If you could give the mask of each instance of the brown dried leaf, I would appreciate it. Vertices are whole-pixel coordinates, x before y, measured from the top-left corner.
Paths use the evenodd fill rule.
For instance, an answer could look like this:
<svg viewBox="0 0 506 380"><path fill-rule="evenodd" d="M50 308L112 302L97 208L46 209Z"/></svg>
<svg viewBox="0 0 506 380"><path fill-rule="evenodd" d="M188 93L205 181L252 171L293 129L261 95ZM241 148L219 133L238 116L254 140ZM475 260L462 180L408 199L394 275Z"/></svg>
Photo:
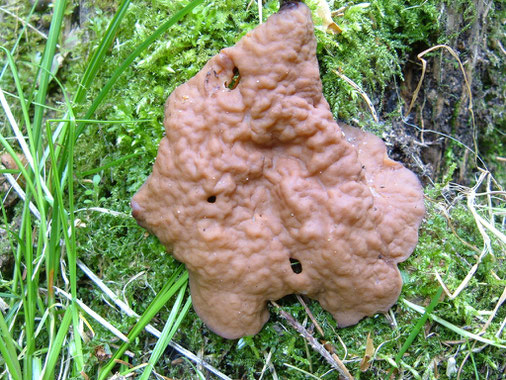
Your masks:
<svg viewBox="0 0 506 380"><path fill-rule="evenodd" d="M367 337L366 343L366 347L364 356L360 364L360 369L363 373L364 372L368 370L370 366L370 360L372 357L375 351L374 344L373 346L373 341L370 337L370 332Z"/></svg>
<svg viewBox="0 0 506 380"><path fill-rule="evenodd" d="M329 5L326 0L318 0L317 11L317 15L321 18L326 31L334 34L341 33L342 29L333 21L332 16Z"/></svg>
<svg viewBox="0 0 506 380"><path fill-rule="evenodd" d="M104 362L110 359L112 355L105 350L104 346L100 345L95 347L94 352L95 356L100 362Z"/></svg>

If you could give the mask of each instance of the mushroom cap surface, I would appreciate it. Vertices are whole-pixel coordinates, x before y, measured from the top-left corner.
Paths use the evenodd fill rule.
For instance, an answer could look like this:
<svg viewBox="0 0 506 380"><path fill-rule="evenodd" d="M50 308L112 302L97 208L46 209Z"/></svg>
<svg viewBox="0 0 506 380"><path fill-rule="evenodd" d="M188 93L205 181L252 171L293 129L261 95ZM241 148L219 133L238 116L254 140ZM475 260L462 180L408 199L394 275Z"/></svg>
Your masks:
<svg viewBox="0 0 506 380"><path fill-rule="evenodd" d="M397 300L402 284L396 264L406 259L415 247L418 237L418 228L424 214L423 192L416 175L387 157L384 143L372 134L336 123L322 94L311 13L303 3L288 2L264 23L245 35L235 46L224 49L209 61L196 76L174 90L165 104L165 135L162 139L152 173L131 201L133 215L140 225L152 232L188 269L194 309L209 328L223 337L232 339L257 333L269 318L266 302L291 294L302 294L319 301L333 316L341 327L352 325L365 316L387 311Z"/></svg>

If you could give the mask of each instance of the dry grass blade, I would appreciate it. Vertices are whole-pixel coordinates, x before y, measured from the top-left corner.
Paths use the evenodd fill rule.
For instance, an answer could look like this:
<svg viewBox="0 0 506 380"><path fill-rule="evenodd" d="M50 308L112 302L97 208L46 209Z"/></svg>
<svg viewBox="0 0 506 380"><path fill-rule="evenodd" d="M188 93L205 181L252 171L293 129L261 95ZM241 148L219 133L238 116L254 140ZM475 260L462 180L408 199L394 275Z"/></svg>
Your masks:
<svg viewBox="0 0 506 380"><path fill-rule="evenodd" d="M262 380L265 373L268 368L271 371L273 380L278 380L278 377L274 367L271 361L272 355L272 350L268 352L270 353L264 355L265 359L265 363L259 378L258 379L258 380Z"/></svg>
<svg viewBox="0 0 506 380"><path fill-rule="evenodd" d="M373 358L375 351L373 341L370 336L369 332L366 341L366 346L364 355L362 360L360 364L360 369L363 373L364 372L368 370L371 364L371 359Z"/></svg>
<svg viewBox="0 0 506 380"><path fill-rule="evenodd" d="M462 72L468 93L469 97L469 102L468 109L472 114L472 105L473 107L472 99L472 95L471 90L464 67L460 59L455 51L450 47L446 45L437 45L425 50L416 56L422 63L422 73L419 81L414 93L410 104L406 113L406 117L410 113L418 96L426 71L427 61L424 59L422 57L431 52L442 48L448 50L451 55L457 60L460 68Z"/></svg>
<svg viewBox="0 0 506 380"><path fill-rule="evenodd" d="M333 368L337 370L344 379L353 380L353 377L344 364L335 353L331 354L328 350L315 339L313 335L309 332L298 322L289 314L280 308L278 304L273 301L270 302L279 310L280 316L286 320L310 345L313 349L319 353Z"/></svg>
<svg viewBox="0 0 506 380"><path fill-rule="evenodd" d="M343 74L335 70L333 70L334 73L353 87L362 97L366 103L369 108L373 118L376 123L380 122L379 121L376 110L375 109L370 99L366 93L354 82L349 78Z"/></svg>
<svg viewBox="0 0 506 380"><path fill-rule="evenodd" d="M263 20L263 11L262 0L257 0L257 7L258 11L259 25L262 24ZM250 0L246 8L248 11L255 0Z"/></svg>
<svg viewBox="0 0 506 380"><path fill-rule="evenodd" d="M466 195L467 203L467 208L473 217L478 230L483 240L483 246L475 263L471 268L465 277L453 293L449 291L439 273L435 271L436 278L443 288L445 292L451 300L455 299L467 286L478 269L480 264L487 254L493 254L491 239L492 235L496 237L501 243L506 244L506 237L494 224L494 215L492 211L492 206L490 198L487 205L489 213L489 220L486 219L477 212L478 206L476 202L477 193L478 189L482 186L486 179L489 189L492 176L490 172L483 170L475 185L471 188L458 186L460 192ZM475 250L475 247L469 244L465 245ZM488 198L492 191L487 191ZM495 193L503 194L504 192L500 191ZM452 229L453 233L458 237L453 228Z"/></svg>
<svg viewBox="0 0 506 380"><path fill-rule="evenodd" d="M506 301L506 287L505 287L501 296L494 309L486 322L482 328L480 332L480 333L484 333L487 330L502 304ZM496 334L497 338L498 337L500 335Z"/></svg>
<svg viewBox="0 0 506 380"><path fill-rule="evenodd" d="M11 12L3 7L0 7L0 11L14 18L19 22L25 26L26 26L46 40L48 39L48 36L42 32L37 28L24 20L15 14Z"/></svg>
<svg viewBox="0 0 506 380"><path fill-rule="evenodd" d="M422 71L420 79L414 92L409 106L407 112L406 110L405 117L409 115L414 105L417 98L422 85L426 70L427 65L427 61L423 57L427 54L433 51L440 49L445 49L457 60L460 69L463 75L464 80L466 89L469 99L468 106L468 110L471 116L472 127L473 133L473 138L475 151L478 152L476 139L475 132L476 130L475 125L475 121L473 109L473 101L470 83L469 83L465 69L457 53L450 47L446 45L437 45L425 50L417 55L417 57L422 63Z"/></svg>
<svg viewBox="0 0 506 380"><path fill-rule="evenodd" d="M139 318L139 315L132 310L129 306L119 299L119 297L110 289L81 261L77 259L77 264L82 271L111 299L112 299L119 308L129 316ZM222 380L231 380L230 378L188 350L171 340L168 344L181 354L198 365L203 367ZM144 329L159 339L162 333L150 324L148 324Z"/></svg>
<svg viewBox="0 0 506 380"><path fill-rule="evenodd" d="M490 316L478 334L480 335L484 333L488 328L496 315L500 307L506 300L506 287L505 287L501 296ZM483 350L488 345L486 344L482 345L481 347L475 348L477 344L477 341L474 341L472 346L470 350L468 351L461 364L458 371L457 379L459 379L464 365L468 359L472 352L478 352ZM499 337L501 332L501 327L497 333L496 332L496 337ZM504 321L502 326L504 328ZM505 321L506 323L506 318Z"/></svg>
<svg viewBox="0 0 506 380"><path fill-rule="evenodd" d="M93 318L105 328L115 335L115 336L124 341L127 342L129 341L127 337L105 319L86 305L81 300L77 299L76 302L85 312ZM68 299L72 301L72 296L58 287L54 287L57 293L62 295Z"/></svg>
<svg viewBox="0 0 506 380"><path fill-rule="evenodd" d="M335 34L342 33L342 29L333 21L332 17L332 13L329 5L326 0L318 0L316 6L316 13L321 20L322 20L325 31Z"/></svg>
<svg viewBox="0 0 506 380"><path fill-rule="evenodd" d="M456 333L468 339L474 340L503 349L506 349L506 345L500 343L506 343L500 339L499 343L483 337L477 334L472 333L451 323L431 313L429 317L436 322L442 325ZM425 308L404 299L401 301L407 305L407 306L421 314L425 313Z"/></svg>
<svg viewBox="0 0 506 380"><path fill-rule="evenodd" d="M26 195L24 191L19 185L16 179L12 175L8 173L3 174L9 183L20 198L24 201L26 200ZM39 220L41 219L41 216L39 211L35 205L31 200L29 203L29 208L33 215Z"/></svg>

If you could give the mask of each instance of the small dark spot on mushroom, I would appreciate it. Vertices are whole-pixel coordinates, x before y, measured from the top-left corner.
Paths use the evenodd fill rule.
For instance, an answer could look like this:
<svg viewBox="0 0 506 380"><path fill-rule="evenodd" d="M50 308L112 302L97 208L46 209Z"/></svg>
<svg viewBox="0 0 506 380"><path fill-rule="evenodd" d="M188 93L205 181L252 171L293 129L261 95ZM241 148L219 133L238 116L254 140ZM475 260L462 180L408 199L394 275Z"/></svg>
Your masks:
<svg viewBox="0 0 506 380"><path fill-rule="evenodd" d="M209 78L211 74L210 70L209 72L206 73L205 79L204 81L205 85L208 85L209 81Z"/></svg>
<svg viewBox="0 0 506 380"><path fill-rule="evenodd" d="M214 195L212 195L207 198L207 202L211 203L215 203L216 201L216 196Z"/></svg>
<svg viewBox="0 0 506 380"><path fill-rule="evenodd" d="M292 271L297 274L300 274L302 271L302 266L299 260L292 258L288 259L290 260Z"/></svg>

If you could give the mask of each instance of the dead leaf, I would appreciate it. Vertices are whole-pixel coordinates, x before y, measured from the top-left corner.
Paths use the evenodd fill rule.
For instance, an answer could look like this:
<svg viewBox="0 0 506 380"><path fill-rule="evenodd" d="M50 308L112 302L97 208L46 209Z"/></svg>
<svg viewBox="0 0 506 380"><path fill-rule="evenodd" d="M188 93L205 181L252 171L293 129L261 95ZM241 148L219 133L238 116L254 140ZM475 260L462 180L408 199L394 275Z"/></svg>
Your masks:
<svg viewBox="0 0 506 380"><path fill-rule="evenodd" d="M330 8L326 0L317 0L317 15L322 19L323 25L326 31L334 34L341 33L342 29L333 21L331 13Z"/></svg>
<svg viewBox="0 0 506 380"><path fill-rule="evenodd" d="M363 373L364 372L368 370L370 366L370 360L372 357L375 351L374 344L373 346L373 341L370 337L370 332L367 337L366 343L366 347L364 356L360 364L360 369Z"/></svg>
<svg viewBox="0 0 506 380"><path fill-rule="evenodd" d="M105 348L101 345L97 346L96 346L94 350L95 357L101 362L103 362L110 359L112 355L106 352Z"/></svg>

